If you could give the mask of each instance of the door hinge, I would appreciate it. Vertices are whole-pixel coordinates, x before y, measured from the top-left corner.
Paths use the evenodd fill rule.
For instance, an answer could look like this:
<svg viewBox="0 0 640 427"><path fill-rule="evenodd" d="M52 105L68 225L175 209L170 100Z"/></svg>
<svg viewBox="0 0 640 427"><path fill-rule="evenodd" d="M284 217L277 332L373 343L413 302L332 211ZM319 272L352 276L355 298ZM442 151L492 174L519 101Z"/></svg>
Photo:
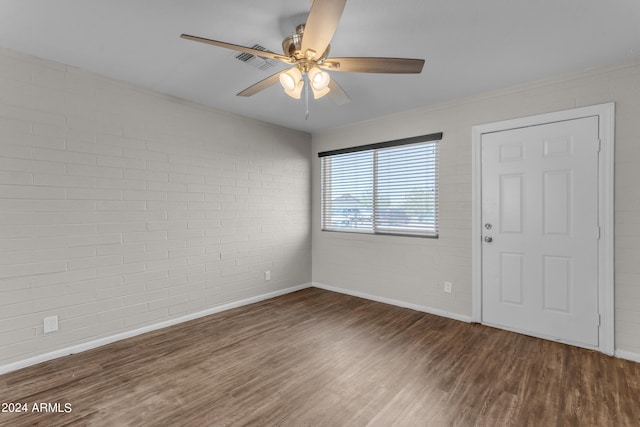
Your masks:
<svg viewBox="0 0 640 427"><path fill-rule="evenodd" d="M595 142L595 147L597 153L598 151L598 154L601 150L602 141L600 139L596 139Z"/></svg>
<svg viewBox="0 0 640 427"><path fill-rule="evenodd" d="M599 313L597 316L596 322L597 320L597 325L595 326L600 327L601 325L601 316Z"/></svg>
<svg viewBox="0 0 640 427"><path fill-rule="evenodd" d="M601 238L601 228L599 225L596 230L596 236L597 240L600 240Z"/></svg>

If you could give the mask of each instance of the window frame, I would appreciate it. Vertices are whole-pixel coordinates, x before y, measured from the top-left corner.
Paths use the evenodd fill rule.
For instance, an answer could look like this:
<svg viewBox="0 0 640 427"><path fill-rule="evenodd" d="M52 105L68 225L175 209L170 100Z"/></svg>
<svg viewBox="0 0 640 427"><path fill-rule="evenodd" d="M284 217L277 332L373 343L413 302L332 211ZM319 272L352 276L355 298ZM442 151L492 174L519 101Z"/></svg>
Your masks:
<svg viewBox="0 0 640 427"><path fill-rule="evenodd" d="M343 233L355 233L359 234L430 238L439 239L439 145L443 137L443 132L429 134L407 138L333 150L329 151L319 152L318 156L321 160L321 231ZM420 145L430 143L435 144L435 151L433 167L434 173L433 181L435 194L434 209L433 230L422 232L408 227L385 225L378 225L378 209L376 205L377 195L377 188L379 181L377 160L379 151L390 148L411 145ZM371 209L371 228L364 229L350 228L326 227L326 221L325 188L327 184L326 169L323 158L358 152L369 151L373 153L372 160L372 168L373 172L371 187L373 198Z"/></svg>

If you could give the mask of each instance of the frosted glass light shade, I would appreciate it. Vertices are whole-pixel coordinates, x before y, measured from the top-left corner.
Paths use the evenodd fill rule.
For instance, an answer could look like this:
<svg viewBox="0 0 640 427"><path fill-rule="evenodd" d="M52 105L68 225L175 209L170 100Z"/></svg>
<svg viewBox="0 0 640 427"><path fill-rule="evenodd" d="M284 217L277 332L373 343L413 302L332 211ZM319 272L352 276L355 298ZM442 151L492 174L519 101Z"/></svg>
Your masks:
<svg viewBox="0 0 640 427"><path fill-rule="evenodd" d="M330 81L330 77L327 72L323 71L316 67L313 67L309 72L309 78L312 88L316 91L320 92L327 88Z"/></svg>
<svg viewBox="0 0 640 427"><path fill-rule="evenodd" d="M285 89L285 93L291 97L295 99L300 99L301 97L301 93L304 85L304 81L300 80L292 90L289 90Z"/></svg>
<svg viewBox="0 0 640 427"><path fill-rule="evenodd" d="M329 87L325 87L325 88L321 90L316 90L311 84L311 88L313 93L314 99L318 99L324 96L330 92L330 88Z"/></svg>
<svg viewBox="0 0 640 427"><path fill-rule="evenodd" d="M280 74L279 79L282 86L286 91L293 91L297 88L298 83L302 81L302 75L299 69L295 68L291 68L285 72Z"/></svg>

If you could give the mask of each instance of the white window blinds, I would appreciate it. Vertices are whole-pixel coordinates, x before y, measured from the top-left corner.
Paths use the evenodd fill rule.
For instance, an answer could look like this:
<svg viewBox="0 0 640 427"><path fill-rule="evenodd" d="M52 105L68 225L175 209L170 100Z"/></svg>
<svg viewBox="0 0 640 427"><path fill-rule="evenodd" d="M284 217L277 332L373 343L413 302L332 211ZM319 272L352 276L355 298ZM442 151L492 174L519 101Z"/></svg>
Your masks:
<svg viewBox="0 0 640 427"><path fill-rule="evenodd" d="M322 173L322 230L335 231L438 237L438 144L443 134L433 134L414 138L320 153Z"/></svg>

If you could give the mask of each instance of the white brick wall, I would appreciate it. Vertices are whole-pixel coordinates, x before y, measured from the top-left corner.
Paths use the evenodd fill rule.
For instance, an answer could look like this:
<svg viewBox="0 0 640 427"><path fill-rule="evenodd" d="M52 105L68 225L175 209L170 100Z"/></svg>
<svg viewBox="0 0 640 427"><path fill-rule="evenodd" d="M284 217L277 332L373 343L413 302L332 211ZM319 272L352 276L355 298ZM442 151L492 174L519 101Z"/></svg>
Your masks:
<svg viewBox="0 0 640 427"><path fill-rule="evenodd" d="M59 64L0 50L0 366L70 346L238 300L310 282L310 136L166 97ZM43 317L59 315L59 332L43 335ZM272 270L272 281L264 282L265 270Z"/></svg>
<svg viewBox="0 0 640 427"><path fill-rule="evenodd" d="M425 108L313 135L312 153L313 169L313 244L312 257L314 282L467 316L471 316L471 129L473 125L608 102L616 101L615 210L615 238L616 348L640 355L640 184L640 63L630 63L494 92L429 108ZM440 162L440 202L441 207L440 238L436 240L320 232L320 170L317 152L344 147L431 133L444 131ZM443 293L444 280L454 282L453 294Z"/></svg>

